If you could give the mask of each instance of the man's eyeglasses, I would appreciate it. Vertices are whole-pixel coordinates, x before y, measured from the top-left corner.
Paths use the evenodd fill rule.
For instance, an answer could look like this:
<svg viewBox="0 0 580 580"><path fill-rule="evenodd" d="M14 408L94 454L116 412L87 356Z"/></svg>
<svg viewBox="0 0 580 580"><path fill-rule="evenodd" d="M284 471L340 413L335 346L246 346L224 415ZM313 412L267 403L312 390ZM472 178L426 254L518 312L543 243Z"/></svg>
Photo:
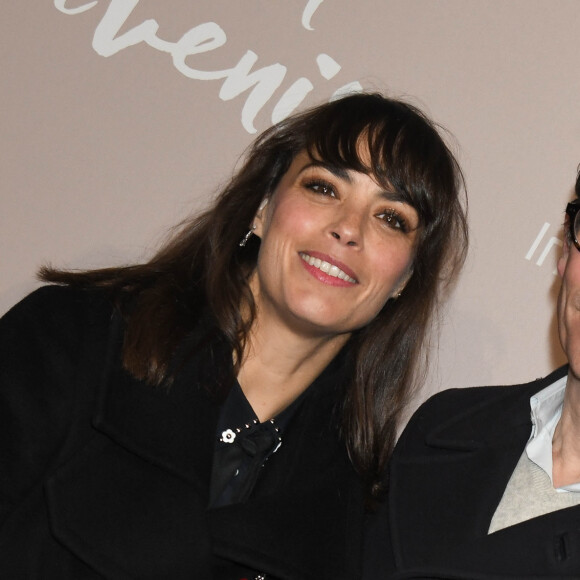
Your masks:
<svg viewBox="0 0 580 580"><path fill-rule="evenodd" d="M569 216L570 226L569 232L572 240L577 249L580 251L580 244L579 240L580 234L580 198L572 202L568 203L566 209L566 214Z"/></svg>

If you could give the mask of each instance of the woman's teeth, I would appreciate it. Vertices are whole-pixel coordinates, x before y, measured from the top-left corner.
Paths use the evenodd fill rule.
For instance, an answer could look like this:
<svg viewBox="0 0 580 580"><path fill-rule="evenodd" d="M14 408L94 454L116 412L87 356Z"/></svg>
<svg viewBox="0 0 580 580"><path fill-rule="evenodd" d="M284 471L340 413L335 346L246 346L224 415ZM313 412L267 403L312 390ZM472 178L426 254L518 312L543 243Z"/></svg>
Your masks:
<svg viewBox="0 0 580 580"><path fill-rule="evenodd" d="M331 276L336 277L340 279L345 280L351 283L356 283L356 280L349 276L343 271L335 265L330 264L330 263L301 252L300 256L304 261L310 265L315 267L325 273Z"/></svg>

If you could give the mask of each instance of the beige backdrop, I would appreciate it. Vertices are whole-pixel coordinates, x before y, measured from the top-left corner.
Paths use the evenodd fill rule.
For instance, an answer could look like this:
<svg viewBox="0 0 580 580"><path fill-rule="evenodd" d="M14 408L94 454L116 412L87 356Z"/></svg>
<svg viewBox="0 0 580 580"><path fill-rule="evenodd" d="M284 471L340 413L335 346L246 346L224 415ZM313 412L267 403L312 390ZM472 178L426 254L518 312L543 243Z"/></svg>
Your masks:
<svg viewBox="0 0 580 580"><path fill-rule="evenodd" d="M328 99L337 91L359 86L409 98L452 132L467 179L470 202L471 247L469 261L443 321L439 355L423 394L442 388L510 382L542 376L563 360L556 340L553 314L557 284L555 265L565 204L570 197L580 154L580 52L579 48L580 2L575 0L162 0L49 0L5 3L0 21L2 90L0 146L1 190L0 239L1 251L0 308L2 312L36 286L34 272L41 263L86 268L144 259L170 226L201 205L229 175L255 129L260 131L297 105L306 106Z"/></svg>

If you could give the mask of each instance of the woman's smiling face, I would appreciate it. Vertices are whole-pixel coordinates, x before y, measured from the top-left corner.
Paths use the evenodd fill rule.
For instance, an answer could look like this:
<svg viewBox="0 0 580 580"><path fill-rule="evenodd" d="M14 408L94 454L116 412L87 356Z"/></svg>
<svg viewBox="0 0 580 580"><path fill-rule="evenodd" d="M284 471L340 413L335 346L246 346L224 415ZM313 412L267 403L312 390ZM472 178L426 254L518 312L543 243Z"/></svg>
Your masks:
<svg viewBox="0 0 580 580"><path fill-rule="evenodd" d="M366 325L378 314L388 300L401 291L412 272L415 243L419 219L416 210L392 190L386 190L365 173L328 166L303 152L295 158L264 208L256 217L256 234L262 239L257 266L250 282L260 317L272 316L297 331L314 336L348 335L353 331Z"/></svg>

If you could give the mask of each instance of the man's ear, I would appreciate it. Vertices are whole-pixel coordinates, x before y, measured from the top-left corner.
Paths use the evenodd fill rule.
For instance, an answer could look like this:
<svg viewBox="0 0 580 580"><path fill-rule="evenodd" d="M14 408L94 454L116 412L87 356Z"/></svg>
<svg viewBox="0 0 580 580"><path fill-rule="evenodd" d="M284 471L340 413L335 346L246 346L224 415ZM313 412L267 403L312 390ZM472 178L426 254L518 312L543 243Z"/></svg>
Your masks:
<svg viewBox="0 0 580 580"><path fill-rule="evenodd" d="M568 234L565 234L562 248L562 252L558 260L557 265L557 270L560 278L563 278L567 263L570 254L571 248L571 242Z"/></svg>
<svg viewBox="0 0 580 580"><path fill-rule="evenodd" d="M253 224L256 228L252 231L256 236L261 238L263 232L264 214L264 210L269 200L266 196L261 202L254 218Z"/></svg>
<svg viewBox="0 0 580 580"><path fill-rule="evenodd" d="M570 255L572 241L569 234L570 228L570 217L566 214L565 218L564 227L564 237L563 242L562 251L558 260L557 265L557 270L560 278L563 278L567 262Z"/></svg>

